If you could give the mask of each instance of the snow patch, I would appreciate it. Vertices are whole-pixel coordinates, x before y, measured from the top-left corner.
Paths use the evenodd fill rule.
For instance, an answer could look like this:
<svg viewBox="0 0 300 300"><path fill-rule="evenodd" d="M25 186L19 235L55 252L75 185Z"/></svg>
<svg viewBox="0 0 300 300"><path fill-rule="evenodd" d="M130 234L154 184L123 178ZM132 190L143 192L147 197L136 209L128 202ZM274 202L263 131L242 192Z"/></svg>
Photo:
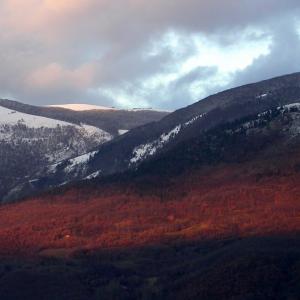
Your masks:
<svg viewBox="0 0 300 300"><path fill-rule="evenodd" d="M0 106L0 140L10 141L14 135L16 129L24 127L32 129L55 129L72 127L77 129L77 130L83 137L92 138L99 142L99 144L103 143L112 139L113 137L107 132L99 128L92 126L84 124L77 125L67 122L44 117L32 115L20 112L5 108ZM39 138L33 137L28 138L24 136L23 141L27 142L31 142L36 141L40 139L46 139L46 137L40 134Z"/></svg>
<svg viewBox="0 0 300 300"><path fill-rule="evenodd" d="M255 98L258 99L262 99L266 98L269 94L270 93L266 93L259 95Z"/></svg>
<svg viewBox="0 0 300 300"><path fill-rule="evenodd" d="M69 165L65 168L65 172L69 173L75 169L76 167L80 165L81 166L85 164L99 152L97 151L92 151L94 152L87 153L69 160Z"/></svg>
<svg viewBox="0 0 300 300"><path fill-rule="evenodd" d="M144 144L137 147L133 150L133 156L130 160L130 163L133 164L137 163L142 160L149 156L150 156L154 155L157 151L159 149L163 148L164 145L169 142L169 140L174 138L180 131L182 127L180 124L170 131L170 132L162 134L158 139L150 143Z"/></svg>
<svg viewBox="0 0 300 300"><path fill-rule="evenodd" d="M127 133L128 131L129 133L129 130L123 129L119 129L118 132L119 135L123 135Z"/></svg>
<svg viewBox="0 0 300 300"><path fill-rule="evenodd" d="M108 107L95 105L87 104L61 104L59 105L48 105L48 107L54 107L67 109L75 111L81 111L98 110L118 110L113 107Z"/></svg>
<svg viewBox="0 0 300 300"><path fill-rule="evenodd" d="M201 118L206 115L204 114L206 113L196 116L190 120L184 123L185 126L188 126L192 124L200 118Z"/></svg>
<svg viewBox="0 0 300 300"><path fill-rule="evenodd" d="M283 108L286 109L291 110L289 109L295 108L300 109L300 103L292 103L290 104L284 105Z"/></svg>
<svg viewBox="0 0 300 300"><path fill-rule="evenodd" d="M113 107L109 107L96 105L86 104L55 104L53 105L47 105L47 107L51 107L62 108L71 110L76 111L81 111L100 110L104 111L111 110L117 111L120 110L134 112L147 111L164 112L169 113L173 111L155 109L151 108L139 108L125 109L121 109Z"/></svg>
<svg viewBox="0 0 300 300"><path fill-rule="evenodd" d="M138 108L126 109L126 111L135 112L141 112L146 111L144 112L151 111L157 112L170 113L174 111L168 110L159 109L148 107L150 108Z"/></svg>
<svg viewBox="0 0 300 300"><path fill-rule="evenodd" d="M93 179L97 177L101 174L101 170L99 170L91 174L86 177L84 178L88 180L89 180Z"/></svg>
<svg viewBox="0 0 300 300"><path fill-rule="evenodd" d="M78 128L84 136L89 137L95 137L98 141L102 143L108 141L112 140L112 135L105 131L99 128L92 126L84 124L81 124Z"/></svg>
<svg viewBox="0 0 300 300"><path fill-rule="evenodd" d="M164 133L157 139L149 143L143 144L136 147L133 151L133 156L130 160L130 164L135 164L141 161L150 156L153 156L157 151L165 146L170 140L175 138L179 133L181 130L189 126L199 119L203 117L205 114L201 114L201 115L196 116L191 119L183 124L178 125L169 132L168 133Z"/></svg>
<svg viewBox="0 0 300 300"><path fill-rule="evenodd" d="M0 125L10 125L8 126L24 125L31 128L39 128L44 127L51 128L55 128L58 126L74 126L74 124L66 122L38 116L27 114L19 112L9 109L2 107L0 107Z"/></svg>

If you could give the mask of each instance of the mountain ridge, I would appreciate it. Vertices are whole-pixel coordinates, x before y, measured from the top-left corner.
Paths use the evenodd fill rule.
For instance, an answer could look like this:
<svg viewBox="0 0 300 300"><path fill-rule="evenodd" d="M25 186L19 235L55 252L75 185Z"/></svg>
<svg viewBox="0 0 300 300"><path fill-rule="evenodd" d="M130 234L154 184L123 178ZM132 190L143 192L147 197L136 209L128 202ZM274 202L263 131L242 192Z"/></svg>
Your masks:
<svg viewBox="0 0 300 300"><path fill-rule="evenodd" d="M48 109L28 105L17 102L6 100L0 100L0 154L2 158L0 168L0 198L2 198L18 189L18 185L25 181L29 187L35 182L39 180L38 174L49 164L55 164L66 159L70 159L74 157L83 155L87 152L91 151L99 145L112 139L120 134L124 134L129 130L120 129L115 132L108 123L107 125L111 130L108 132L96 126L102 123L105 123L105 118L99 122L95 126L80 122L86 119L85 112L76 114L77 113L64 109ZM131 125L126 125L126 119L120 122L126 129L139 124L143 115L146 114L150 120L157 118L166 114L162 113L145 112L135 115L127 115L127 112L118 112L118 114L124 114L131 118ZM91 112L95 119L101 118L102 114ZM104 115L112 122L118 115L112 118L104 112ZM65 117L65 111L67 111L67 116ZM55 117L50 119L49 115ZM117 128L118 124L113 125Z"/></svg>
<svg viewBox="0 0 300 300"><path fill-rule="evenodd" d="M78 124L83 123L100 128L108 132L114 136L118 136L118 130L130 130L138 126L140 126L146 123L156 121L167 115L169 112L165 112L150 110L137 111L119 110L97 110L75 111L66 108L54 107L36 106L22 103L17 101L4 99L0 99L0 106L6 107L6 108L29 114L45 117Z"/></svg>
<svg viewBox="0 0 300 300"><path fill-rule="evenodd" d="M170 127L159 128L159 124L145 126L131 131L117 141L108 143L88 154L65 161L59 168L63 179L65 169L70 169L83 162L82 166L74 171L83 172L88 163L95 163L93 159L102 147L113 149L113 144L136 135L133 131L147 133L148 127L158 126L155 138L162 135L161 143L170 140L160 149L131 168L92 179L75 181L49 189L49 181L45 180L45 188L19 202L0 206L0 272L4 269L0 282L0 295L9 299L41 299L63 298L68 299L122 299L127 300L150 299L233 299L237 300L254 299L297 299L299 292L299 278L300 253L299 248L300 214L300 120L299 81L297 76L292 84L284 84L270 94L254 91L250 88L240 105L235 104L221 109L215 109L197 118L199 111L180 119L180 131L171 131L179 125L176 117ZM87 174L77 175L73 178L82 178ZM147 144L155 145L145 137Z"/></svg>
<svg viewBox="0 0 300 300"><path fill-rule="evenodd" d="M297 102L300 98L300 73L295 73L232 89L210 96L192 105L169 114L159 121L141 126L132 130L125 135L117 138L101 146L91 160L81 167L85 169L79 170L81 166L74 170L74 174L64 172L64 168L70 163L66 161L57 166L59 171L57 172L51 168L51 172L42 179L42 183L48 182L55 185L59 185L64 181L81 180L90 176L105 176L135 168L141 163L163 152L167 152L179 143L197 136L202 133L223 123L234 122L234 121L250 115L257 115L266 111Z"/></svg>

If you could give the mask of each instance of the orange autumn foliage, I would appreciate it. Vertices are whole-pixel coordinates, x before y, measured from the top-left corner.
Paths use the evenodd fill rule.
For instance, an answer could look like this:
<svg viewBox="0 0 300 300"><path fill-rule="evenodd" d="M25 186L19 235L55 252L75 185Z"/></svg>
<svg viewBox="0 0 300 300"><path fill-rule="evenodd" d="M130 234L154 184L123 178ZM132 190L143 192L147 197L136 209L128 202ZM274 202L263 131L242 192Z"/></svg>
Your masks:
<svg viewBox="0 0 300 300"><path fill-rule="evenodd" d="M135 191L116 184L112 190L97 194L92 188L89 194L86 187L83 193L79 188L70 188L61 195L50 195L36 198L21 203L2 206L0 210L0 255L63 255L82 250L88 251L107 248L122 247L131 247L154 244L179 242L194 239L226 238L236 236L252 236L295 233L300 232L300 188L298 184L300 175L296 173L285 176L267 177L258 181L252 176L243 175L238 166L225 166L212 169L209 173L196 171L188 176L179 176L169 190L165 198L158 197L155 193L148 192L141 196ZM86 195L81 199L82 194Z"/></svg>

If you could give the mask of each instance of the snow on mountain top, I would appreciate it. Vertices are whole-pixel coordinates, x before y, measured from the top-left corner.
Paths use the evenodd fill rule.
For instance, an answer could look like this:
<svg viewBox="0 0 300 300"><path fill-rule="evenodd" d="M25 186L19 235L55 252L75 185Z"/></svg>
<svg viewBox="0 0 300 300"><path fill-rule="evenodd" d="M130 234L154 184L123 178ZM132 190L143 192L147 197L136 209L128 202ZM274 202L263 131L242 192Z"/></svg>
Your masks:
<svg viewBox="0 0 300 300"><path fill-rule="evenodd" d="M143 111L150 111L161 112L170 113L173 111L169 110L158 109L152 108L134 108L130 109L126 109L126 111L140 112Z"/></svg>
<svg viewBox="0 0 300 300"><path fill-rule="evenodd" d="M52 107L63 108L75 111L80 111L99 110L114 110L114 111L118 110L122 110L135 112L146 111L166 112L171 112L171 111L155 109L151 108L138 108L126 109L111 107L100 106L96 105L86 104L58 104L56 105L48 105L48 107Z"/></svg>
<svg viewBox="0 0 300 300"><path fill-rule="evenodd" d="M75 125L67 122L56 120L44 117L27 114L16 111L2 107L0 105L0 125L12 125L10 126L21 124L28 126L26 127L35 128L39 128L43 127L54 128L58 126L58 125L63 126L73 126Z"/></svg>
<svg viewBox="0 0 300 300"><path fill-rule="evenodd" d="M54 107L63 108L75 111L80 111L97 110L118 110L112 107L108 107L95 105L87 104L61 104L59 105L50 105L47 107Z"/></svg>
<svg viewBox="0 0 300 300"><path fill-rule="evenodd" d="M30 128L55 128L58 126L64 127L71 126L77 128L83 135L88 136L97 136L100 141L104 142L112 139L111 135L105 131L99 128L85 124L77 125L67 122L53 119L39 116L32 115L20 112L5 108L0 106L0 126L9 125L7 126L24 125Z"/></svg>

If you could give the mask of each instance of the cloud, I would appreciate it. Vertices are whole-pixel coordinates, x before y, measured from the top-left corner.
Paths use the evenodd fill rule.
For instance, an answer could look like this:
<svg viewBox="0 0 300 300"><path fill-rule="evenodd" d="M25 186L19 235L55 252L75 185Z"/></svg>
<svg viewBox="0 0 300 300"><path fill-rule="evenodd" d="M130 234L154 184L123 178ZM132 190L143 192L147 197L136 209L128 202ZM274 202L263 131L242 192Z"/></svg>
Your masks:
<svg viewBox="0 0 300 300"><path fill-rule="evenodd" d="M283 20L273 25L273 40L270 51L270 55L258 57L253 63L245 69L235 74L235 78L231 83L232 86L242 85L250 82L254 82L286 74L300 71L300 39L296 24L292 18L287 20Z"/></svg>
<svg viewBox="0 0 300 300"><path fill-rule="evenodd" d="M67 102L81 102L128 107L145 106L173 109L187 105L211 93L227 87L295 71L298 67L299 39L295 29L300 6L299 1L293 0L280 1L268 0L239 1L233 0L218 1L178 0L122 0L2 0L0 4L0 61L2 69L0 76L0 96L16 98L29 103L38 104L45 104Z"/></svg>

